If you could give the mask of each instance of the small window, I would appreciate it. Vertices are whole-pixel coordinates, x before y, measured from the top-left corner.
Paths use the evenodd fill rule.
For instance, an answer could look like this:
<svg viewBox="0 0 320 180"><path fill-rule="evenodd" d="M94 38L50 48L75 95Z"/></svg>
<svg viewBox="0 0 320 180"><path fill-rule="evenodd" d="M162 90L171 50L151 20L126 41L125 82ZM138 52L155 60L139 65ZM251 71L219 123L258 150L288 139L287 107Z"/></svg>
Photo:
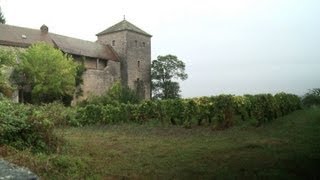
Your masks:
<svg viewBox="0 0 320 180"><path fill-rule="evenodd" d="M112 46L115 46L115 40L112 41Z"/></svg>
<svg viewBox="0 0 320 180"><path fill-rule="evenodd" d="M138 61L137 66L138 64L138 69L140 66L140 61Z"/></svg>
<svg viewBox="0 0 320 180"><path fill-rule="evenodd" d="M135 45L137 48L138 44L138 41L136 39L135 41Z"/></svg>
<svg viewBox="0 0 320 180"><path fill-rule="evenodd" d="M143 41L142 46L145 47L145 42L144 43Z"/></svg>

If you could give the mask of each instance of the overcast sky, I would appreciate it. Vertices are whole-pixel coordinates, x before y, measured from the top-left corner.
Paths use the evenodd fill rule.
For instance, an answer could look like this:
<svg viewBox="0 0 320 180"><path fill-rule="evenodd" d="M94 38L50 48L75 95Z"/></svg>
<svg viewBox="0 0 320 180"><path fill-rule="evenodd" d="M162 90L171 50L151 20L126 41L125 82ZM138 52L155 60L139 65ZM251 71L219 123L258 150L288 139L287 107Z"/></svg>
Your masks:
<svg viewBox="0 0 320 180"><path fill-rule="evenodd" d="M182 97L206 96L227 93L235 94L254 93L274 93L284 91L301 95L311 88L320 87L320 0L199 0L195 1L189 0L161 0L156 1L144 0L118 0L114 1L98 0L10 0L0 0L0 5L8 24L13 25L38 29L42 24L46 24L51 32L92 41L96 40L95 34L122 20L125 13L126 19L152 35L152 58L155 59L159 55L173 54L186 63L186 70L189 75L188 79L181 83Z"/></svg>

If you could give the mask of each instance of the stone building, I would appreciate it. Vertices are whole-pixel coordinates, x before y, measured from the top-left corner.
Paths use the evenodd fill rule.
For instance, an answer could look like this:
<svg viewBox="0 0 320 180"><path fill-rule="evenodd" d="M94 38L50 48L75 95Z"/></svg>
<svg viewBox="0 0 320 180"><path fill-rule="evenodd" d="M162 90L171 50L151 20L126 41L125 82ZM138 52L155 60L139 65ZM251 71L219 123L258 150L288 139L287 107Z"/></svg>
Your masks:
<svg viewBox="0 0 320 180"><path fill-rule="evenodd" d="M59 49L63 52L72 55L76 61L84 62L86 69L83 75L83 84L81 88L83 92L82 96L73 100L77 101L88 98L91 95L100 95L107 91L116 81L121 81L121 83L136 91L141 98L150 99L151 95L151 35L142 30L126 20L124 20L112 26L97 34L97 41L93 42L55 34L50 32L48 27L44 25L38 30L14 26L10 25L0 24L0 48L11 48L21 50L28 47L32 44L40 41L45 42Z"/></svg>

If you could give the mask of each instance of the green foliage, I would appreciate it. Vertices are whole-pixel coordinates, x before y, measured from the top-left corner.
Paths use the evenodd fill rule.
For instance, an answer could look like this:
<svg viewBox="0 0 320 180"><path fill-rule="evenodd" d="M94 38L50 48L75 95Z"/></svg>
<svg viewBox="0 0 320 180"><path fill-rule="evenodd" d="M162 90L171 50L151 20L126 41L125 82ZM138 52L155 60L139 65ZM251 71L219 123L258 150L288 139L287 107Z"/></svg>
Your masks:
<svg viewBox="0 0 320 180"><path fill-rule="evenodd" d="M111 98L110 99L110 101L115 101L121 103L137 103L140 101L135 91L132 90L128 87L126 87L122 86L120 82L116 82L107 92L107 97Z"/></svg>
<svg viewBox="0 0 320 180"><path fill-rule="evenodd" d="M293 94L287 94L283 92L281 93L279 93L274 96L276 100L279 107L278 111L278 115L280 112L281 116L283 116L289 114L291 112L301 108L300 98L297 96Z"/></svg>
<svg viewBox="0 0 320 180"><path fill-rule="evenodd" d="M16 56L14 52L12 50L8 49L9 50L4 49L0 49L0 67L7 66L11 66L15 64Z"/></svg>
<svg viewBox="0 0 320 180"><path fill-rule="evenodd" d="M111 87L104 95L100 96L94 96L89 99L88 102L84 102L83 104L89 103L92 104L102 104L100 105L115 104L123 103L127 104L128 103L135 104L140 102L140 100L138 96L135 91L126 86L122 86L120 82L115 82Z"/></svg>
<svg viewBox="0 0 320 180"><path fill-rule="evenodd" d="M308 106L306 107L315 106L319 106L320 104L320 88L315 88L311 90L309 90L309 92L304 95L302 101L303 105Z"/></svg>
<svg viewBox="0 0 320 180"><path fill-rule="evenodd" d="M185 72L185 65L183 61L179 60L176 56L172 55L168 55L164 56L158 56L157 59L152 61L151 70L152 86L153 98L158 99L170 99L179 98L180 87L178 82L172 81L175 79L186 80L188 76Z"/></svg>
<svg viewBox="0 0 320 180"><path fill-rule="evenodd" d="M215 97L202 97L198 98L193 99L198 107L199 113L198 121L198 125L201 125L203 121L207 121L210 124L212 121L212 119L215 115L215 100L214 102Z"/></svg>
<svg viewBox="0 0 320 180"><path fill-rule="evenodd" d="M258 94L260 95L255 95L255 100L253 112L254 117L258 120L259 124L260 125L277 117L277 111L276 111L278 108L276 103L275 100L271 94Z"/></svg>
<svg viewBox="0 0 320 180"><path fill-rule="evenodd" d="M123 104L113 105L109 104L103 105L91 104L86 105L86 106L77 108L76 117L74 117L78 120L79 124L74 124L77 125L81 125L102 124L108 124L115 123L124 122L130 119L130 115L133 114L133 110L130 105L131 104Z"/></svg>
<svg viewBox="0 0 320 180"><path fill-rule="evenodd" d="M233 116L234 112L233 105L234 107L233 100L233 96L231 95L220 95L216 97L214 103L215 103L214 108L215 106L215 111L217 118L218 122L217 127L219 129L224 129L230 127L234 124Z"/></svg>
<svg viewBox="0 0 320 180"><path fill-rule="evenodd" d="M240 114L242 120L246 120L252 117L251 113L252 111L252 101L250 99L249 95L245 96L234 96L233 100L234 102L234 108L237 114Z"/></svg>
<svg viewBox="0 0 320 180"><path fill-rule="evenodd" d="M11 97L13 90L13 88L9 80L12 70L11 65L12 67L15 63L16 58L15 53L11 50L0 49L0 93L4 94L7 97Z"/></svg>
<svg viewBox="0 0 320 180"><path fill-rule="evenodd" d="M77 124L73 124L75 117L75 109L71 107L65 107L64 104L58 102L54 102L52 103L44 104L40 106L37 106L37 109L43 112L42 117L46 119L50 119L50 121L54 124L55 128L57 126L66 126L71 124L75 125Z"/></svg>
<svg viewBox="0 0 320 180"><path fill-rule="evenodd" d="M174 99L147 101L142 102L139 104L126 104L122 103L104 104L88 104L82 107L78 107L76 120L82 125L95 124L106 124L131 121L132 122L144 123L152 121L157 121L163 124L180 125L189 128L193 125L197 124L200 125L204 122L206 122L213 125L215 129L225 129L234 125L237 115L240 115L243 121L249 121L258 126L284 115L288 114L300 108L300 100L298 96L292 94L280 93L274 96L270 94L247 95L243 96L223 95L208 97L204 97L189 99Z"/></svg>
<svg viewBox="0 0 320 180"><path fill-rule="evenodd" d="M34 44L21 54L21 61L16 68L16 71L21 75L17 77L23 76L24 82L26 86L30 86L32 90L32 101L35 103L46 103L55 101L59 100L62 101L66 99L67 96L72 97L75 91L76 83L77 64L73 61L72 57L68 55L64 55L61 51L45 43L38 43Z"/></svg>
<svg viewBox="0 0 320 180"><path fill-rule="evenodd" d="M200 127L188 129L177 127L138 125L129 123L104 126L96 126L77 128L58 128L56 132L65 134L66 143L58 154L45 154L41 153L33 154L28 151L17 151L7 146L0 146L0 155L6 160L23 167L27 167L35 173L42 179L319 179L320 135L320 108L310 108L300 110L260 128L249 127L249 122L227 130L218 132L206 127Z"/></svg>
<svg viewBox="0 0 320 180"><path fill-rule="evenodd" d="M82 62L78 64L76 68L75 84L77 88L76 91L76 96L81 96L82 94L83 93L81 88L80 87L81 84L83 84L83 78L82 76L83 74L86 70L84 63L85 62Z"/></svg>
<svg viewBox="0 0 320 180"><path fill-rule="evenodd" d="M0 102L0 144L6 144L14 147L18 149L24 149L29 148L35 151L41 151L50 152L55 151L61 142L61 141L53 132L54 128L54 124L52 121L52 117L47 114L42 108L20 104L15 104L8 100L2 99Z"/></svg>
<svg viewBox="0 0 320 180"><path fill-rule="evenodd" d="M0 8L0 22L1 24L5 24L6 22L5 18L2 12L1 7Z"/></svg>

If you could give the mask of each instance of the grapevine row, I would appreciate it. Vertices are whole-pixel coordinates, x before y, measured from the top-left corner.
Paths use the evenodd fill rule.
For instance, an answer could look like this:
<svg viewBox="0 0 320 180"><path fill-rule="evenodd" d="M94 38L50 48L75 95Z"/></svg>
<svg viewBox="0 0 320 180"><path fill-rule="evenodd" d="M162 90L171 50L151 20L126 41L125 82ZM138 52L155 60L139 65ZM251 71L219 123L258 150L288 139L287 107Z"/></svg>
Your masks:
<svg viewBox="0 0 320 180"><path fill-rule="evenodd" d="M77 119L81 125L94 124L105 124L130 121L142 123L150 121L158 121L165 124L192 126L193 125L212 124L219 128L227 128L233 125L237 119L242 119L243 121L252 120L257 121L257 126L287 114L301 108L300 102L300 98L296 95L284 93L279 93L274 95L269 94L247 95L242 96L224 95L186 99L157 100L153 101L145 101L139 104L122 104L118 103L102 105L96 104L87 104L86 106L77 108Z"/></svg>

